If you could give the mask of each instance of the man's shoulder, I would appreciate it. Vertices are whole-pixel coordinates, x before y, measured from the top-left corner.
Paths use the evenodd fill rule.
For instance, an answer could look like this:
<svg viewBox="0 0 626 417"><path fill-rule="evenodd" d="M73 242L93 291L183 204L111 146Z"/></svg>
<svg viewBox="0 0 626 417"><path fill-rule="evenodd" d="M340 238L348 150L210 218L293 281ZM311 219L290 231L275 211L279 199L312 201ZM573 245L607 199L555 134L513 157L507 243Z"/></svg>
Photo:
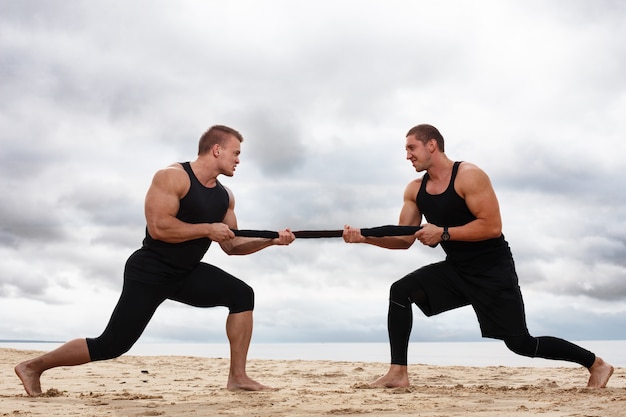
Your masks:
<svg viewBox="0 0 626 417"><path fill-rule="evenodd" d="M458 192L462 195L476 191L483 190L487 188L492 188L490 179L485 171L475 164L467 162L463 162L459 167L457 175L457 179L455 186Z"/></svg>
<svg viewBox="0 0 626 417"><path fill-rule="evenodd" d="M185 171L184 167L183 166L184 162L175 162L162 169L169 169L181 171Z"/></svg>
<svg viewBox="0 0 626 417"><path fill-rule="evenodd" d="M156 174L159 174L167 176L179 176L182 174L186 174L186 171L181 163L176 162L169 165L157 171Z"/></svg>
<svg viewBox="0 0 626 417"><path fill-rule="evenodd" d="M477 165L470 162L464 161L459 164L457 175L464 177L483 176L487 176L486 175L485 171Z"/></svg>
<svg viewBox="0 0 626 417"><path fill-rule="evenodd" d="M174 189L176 190L180 188L188 188L190 181L189 176L183 167L180 163L173 163L159 170L154 174L153 183L161 186L162 187Z"/></svg>
<svg viewBox="0 0 626 417"><path fill-rule="evenodd" d="M476 164L471 162L465 161L458 161L459 165L458 171L461 172L461 171L474 170L476 169L481 170Z"/></svg>

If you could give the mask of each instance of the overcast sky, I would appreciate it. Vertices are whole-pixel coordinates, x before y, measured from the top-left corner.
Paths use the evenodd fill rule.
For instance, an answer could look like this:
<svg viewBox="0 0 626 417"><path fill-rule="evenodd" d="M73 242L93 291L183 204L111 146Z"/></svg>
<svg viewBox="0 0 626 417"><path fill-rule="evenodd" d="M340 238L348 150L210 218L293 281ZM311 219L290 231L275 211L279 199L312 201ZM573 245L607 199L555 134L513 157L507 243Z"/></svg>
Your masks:
<svg viewBox="0 0 626 417"><path fill-rule="evenodd" d="M487 172L499 196L506 237L513 249L532 335L555 335L573 340L626 339L626 43L626 3L618 0L420 1L278 1L46 1L0 0L0 339L56 340L100 335L121 292L123 265L144 236L143 198L155 171L176 161L194 160L200 135L212 124L228 124L243 133L241 162L234 177L220 179L234 192L239 228L340 229L345 223L362 228L397 223L405 184L419 175L405 159L404 144L407 129L422 122L437 126L445 138L449 158L474 162ZM255 342L385 342L388 289L391 283L420 266L443 259L443 250L416 245L402 252L361 245L347 245L340 239L298 240L288 247L273 247L247 257L228 257L215 244L204 258L251 284L256 290ZM141 341L225 342L226 308L198 309L168 301L158 310ZM466 308L427 319L416 308L412 341L478 341L481 335L472 309Z"/></svg>

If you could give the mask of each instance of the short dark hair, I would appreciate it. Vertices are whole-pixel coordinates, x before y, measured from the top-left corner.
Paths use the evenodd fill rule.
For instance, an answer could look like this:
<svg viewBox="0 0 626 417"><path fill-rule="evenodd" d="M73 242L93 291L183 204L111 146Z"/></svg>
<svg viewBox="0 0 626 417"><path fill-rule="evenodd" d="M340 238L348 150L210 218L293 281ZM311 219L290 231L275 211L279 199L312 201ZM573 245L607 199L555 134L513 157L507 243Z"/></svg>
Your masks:
<svg viewBox="0 0 626 417"><path fill-rule="evenodd" d="M207 130L200 138L198 149L198 155L204 154L210 151L215 144L224 145L229 136L233 136L237 138L239 142L243 142L243 136L236 130L223 125L214 125Z"/></svg>
<svg viewBox="0 0 626 417"><path fill-rule="evenodd" d="M425 144L432 139L436 140L437 145L440 151L444 153L444 139L438 129L431 125L427 124L421 124L411 128L406 135L406 137L411 136L415 136L419 140Z"/></svg>

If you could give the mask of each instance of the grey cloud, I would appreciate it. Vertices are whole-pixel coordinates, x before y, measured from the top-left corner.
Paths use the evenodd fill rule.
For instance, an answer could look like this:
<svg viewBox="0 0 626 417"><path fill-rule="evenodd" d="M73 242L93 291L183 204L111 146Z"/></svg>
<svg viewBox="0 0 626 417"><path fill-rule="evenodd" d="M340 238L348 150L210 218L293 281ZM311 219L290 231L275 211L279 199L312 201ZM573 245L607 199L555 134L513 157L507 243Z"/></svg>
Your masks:
<svg viewBox="0 0 626 417"><path fill-rule="evenodd" d="M132 250L139 248L144 237L145 222L130 225L112 226L110 225L94 233L91 242L95 245L110 246L120 248L126 248L129 256Z"/></svg>
<svg viewBox="0 0 626 417"><path fill-rule="evenodd" d="M260 166L261 172L271 178L281 175L289 175L298 169L305 159L306 149L302 142L302 135L289 120L289 115L281 115L260 110L248 113L248 118L243 126L254 126L254 129L250 128L250 133L243 136L251 136L248 140L244 139L245 145L248 149L250 159Z"/></svg>
<svg viewBox="0 0 626 417"><path fill-rule="evenodd" d="M621 168L605 163L606 156L604 152L596 153L591 150L585 150L583 145L576 141L572 145L564 147L560 142L550 144L550 141L541 140L537 142L527 140L516 145L512 144L510 154L505 156L510 162L505 169L500 169L492 173L492 180L503 190L513 190L517 192L535 191L549 196L553 196L555 200L559 198L569 197L573 203L585 205L589 203L615 204L613 190L626 186L626 179L621 173ZM606 181L609 177L613 181ZM589 143L585 139L583 143Z"/></svg>
<svg viewBox="0 0 626 417"><path fill-rule="evenodd" d="M143 195L139 198L128 191L120 178L112 180L116 177L109 176L105 182L94 179L86 183L77 184L73 190L59 197L60 204L70 205L89 221L102 226L130 226L136 228L141 227L145 222L143 215Z"/></svg>
<svg viewBox="0 0 626 417"><path fill-rule="evenodd" d="M63 240L67 238L65 228L62 217L53 209L54 205L49 202L17 193L4 193L5 197L0 205L0 216L2 220L0 224L0 230L3 237L2 241L6 242L10 246L17 247L28 242L43 242L59 240Z"/></svg>
<svg viewBox="0 0 626 417"><path fill-rule="evenodd" d="M2 146L2 153L0 153L0 175L4 180L5 183L3 187L5 192L17 191L17 183L22 180L28 180L29 178L38 177L46 168L50 164L58 163L58 161L54 154L49 154L45 145L40 148L32 147L32 148L25 144L25 138L6 124L0 123L0 126L7 128L4 132L5 137L0 138L0 146Z"/></svg>

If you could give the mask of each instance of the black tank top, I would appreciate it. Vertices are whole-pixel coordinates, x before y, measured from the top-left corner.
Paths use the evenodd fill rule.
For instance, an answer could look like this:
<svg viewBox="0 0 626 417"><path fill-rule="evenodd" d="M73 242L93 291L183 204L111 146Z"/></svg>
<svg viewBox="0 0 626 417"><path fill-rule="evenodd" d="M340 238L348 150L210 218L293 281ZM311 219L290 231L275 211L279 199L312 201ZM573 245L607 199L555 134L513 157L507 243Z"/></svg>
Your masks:
<svg viewBox="0 0 626 417"><path fill-rule="evenodd" d="M176 217L186 223L211 223L223 221L229 205L229 197L227 191L218 180L213 188L208 188L201 184L193 172L189 162L183 162L182 166L189 176L191 184L188 192L180 201L180 206ZM200 262L209 248L212 241L208 238L201 238L179 243L169 243L153 239L146 228L146 236L143 242L143 248L157 254L162 261L170 266L186 270L193 268Z"/></svg>
<svg viewBox="0 0 626 417"><path fill-rule="evenodd" d="M426 185L429 179L428 173L424 174L416 199L417 206L428 222L441 227L445 226L452 227L464 225L476 219L467 206L465 200L455 191L454 184L461 161L454 162L450 183L443 193L436 195L429 194L426 190ZM476 242L450 241L440 243L446 253L447 260L467 269L477 270L482 269L501 259L512 259L509 247L503 235L499 237Z"/></svg>

